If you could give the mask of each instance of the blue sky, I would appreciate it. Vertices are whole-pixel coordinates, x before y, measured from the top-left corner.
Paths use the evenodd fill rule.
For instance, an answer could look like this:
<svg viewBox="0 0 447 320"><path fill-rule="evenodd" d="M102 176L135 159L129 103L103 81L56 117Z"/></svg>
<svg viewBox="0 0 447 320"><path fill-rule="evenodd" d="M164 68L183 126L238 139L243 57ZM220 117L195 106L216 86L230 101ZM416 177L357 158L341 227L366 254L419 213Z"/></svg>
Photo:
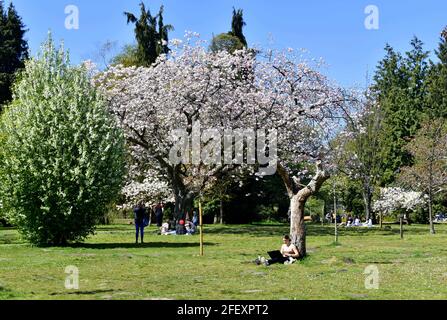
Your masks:
<svg viewBox="0 0 447 320"><path fill-rule="evenodd" d="M162 3L165 5L165 22L173 24L175 29L170 38L183 38L186 29L200 33L202 39L209 39L215 34L229 31L233 6L244 9L246 23L245 34L250 45L272 46L279 48L306 48L312 57L324 59L329 67L323 71L334 80L345 86L365 85L367 73L372 74L378 61L383 57L385 44L389 43L398 50L408 50L410 38L416 35L424 41L427 51L437 48L440 32L447 23L447 0L312 0L286 0L278 1L256 0L151 0L145 2L155 14ZM27 37L33 54L35 54L46 37L47 31L51 29L56 40L64 40L65 46L70 49L74 63L93 57L99 45L107 40L117 41L119 46L134 42L133 25L127 26L123 11L139 12L138 4L141 0L13 0L29 31ZM367 30L363 24L367 15L363 12L368 5L375 5L379 8L380 18L379 30ZM65 9L66 5L76 5L80 12L79 30L65 30Z"/></svg>

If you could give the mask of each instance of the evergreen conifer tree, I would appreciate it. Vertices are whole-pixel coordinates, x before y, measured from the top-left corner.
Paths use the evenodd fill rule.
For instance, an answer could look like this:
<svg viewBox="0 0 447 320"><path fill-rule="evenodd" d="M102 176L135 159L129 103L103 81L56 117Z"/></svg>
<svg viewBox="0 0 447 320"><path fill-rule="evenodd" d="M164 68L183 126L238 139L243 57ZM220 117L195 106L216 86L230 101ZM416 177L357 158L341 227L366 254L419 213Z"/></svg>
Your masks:
<svg viewBox="0 0 447 320"><path fill-rule="evenodd" d="M431 66L428 78L428 86L427 105L429 114L428 115L431 119L439 117L447 118L447 26L442 33L438 49L436 52L439 62L437 63L431 63Z"/></svg>
<svg viewBox="0 0 447 320"><path fill-rule="evenodd" d="M403 56L395 51L391 46L387 45L385 49L387 53L384 59L379 63L374 80L373 88L384 115L384 122L383 139L385 140L383 152L383 171L382 184L387 185L393 182L401 167L412 165L412 157L406 150L406 145L415 135L421 124L424 112L426 112L427 78L429 70L427 60L429 53L423 50L423 43L415 37L411 42L412 49Z"/></svg>
<svg viewBox="0 0 447 320"><path fill-rule="evenodd" d="M149 9L148 11L142 1L140 4L141 13L138 19L134 14L127 12L123 13L127 16L127 23L131 23L135 24L135 35L137 42L137 56L138 66L150 67L156 61L159 55L169 53L168 42L168 33L174 29L172 25L165 25L163 16L164 12L164 6L161 7L158 15L154 16L153 17Z"/></svg>
<svg viewBox="0 0 447 320"><path fill-rule="evenodd" d="M243 10L241 9L235 10L237 9L233 8L232 29L233 30L229 33L232 35L238 38L245 48L248 45L245 37L243 33L243 29L246 24L243 17Z"/></svg>
<svg viewBox="0 0 447 320"><path fill-rule="evenodd" d="M5 9L3 0L0 0L0 113L2 109L2 106L12 99L11 87L15 77L15 73L24 67L24 62L28 57L28 46L24 36L26 32L25 26L12 3L9 6L6 11Z"/></svg>

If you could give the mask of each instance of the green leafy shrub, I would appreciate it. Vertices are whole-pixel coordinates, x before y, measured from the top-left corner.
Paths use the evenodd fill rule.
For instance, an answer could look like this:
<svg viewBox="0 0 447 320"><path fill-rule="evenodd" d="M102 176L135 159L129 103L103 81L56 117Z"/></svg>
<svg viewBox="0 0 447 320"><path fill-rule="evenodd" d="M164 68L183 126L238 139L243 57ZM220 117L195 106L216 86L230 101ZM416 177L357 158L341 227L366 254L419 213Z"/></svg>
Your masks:
<svg viewBox="0 0 447 320"><path fill-rule="evenodd" d="M87 68L70 66L68 54L64 50L55 48L50 36L38 58L28 61L19 81L14 85L14 99L3 115L0 127L0 135L5 136L1 174L3 206L7 216L19 229L24 236L34 244L62 245L72 241L81 241L95 231L95 225L104 214L108 206L116 197L121 188L125 169L125 152L123 135L108 112L102 98L91 84Z"/></svg>

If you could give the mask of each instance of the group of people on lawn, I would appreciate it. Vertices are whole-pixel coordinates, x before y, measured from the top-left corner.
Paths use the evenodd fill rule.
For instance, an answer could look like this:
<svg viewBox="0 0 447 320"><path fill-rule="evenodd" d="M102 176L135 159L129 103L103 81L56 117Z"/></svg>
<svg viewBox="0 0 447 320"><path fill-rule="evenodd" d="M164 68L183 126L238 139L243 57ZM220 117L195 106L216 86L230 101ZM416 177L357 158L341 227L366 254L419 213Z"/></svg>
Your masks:
<svg viewBox="0 0 447 320"><path fill-rule="evenodd" d="M372 219L369 219L364 222L361 221L360 217L356 216L354 217L351 215L344 215L343 219L339 214L335 218L333 213L329 212L326 216L326 220L331 223L334 223L336 219L338 225L339 224L341 225L339 226L350 227L373 227L373 224Z"/></svg>
<svg viewBox="0 0 447 320"><path fill-rule="evenodd" d="M359 217L354 218L350 216L347 219L346 225L344 226L349 227L373 227L372 219L367 220L366 222L362 223Z"/></svg>
<svg viewBox="0 0 447 320"><path fill-rule="evenodd" d="M141 243L144 243L144 231L145 227L149 226L151 222L151 216L153 212L155 215L157 227L160 229L159 234L162 235L191 235L196 232L198 225L198 215L196 210L193 211L193 217L191 222L187 213L184 218L173 220L163 223L164 209L164 203L159 203L148 210L141 201L134 209L134 220L136 231L136 244L141 238Z"/></svg>

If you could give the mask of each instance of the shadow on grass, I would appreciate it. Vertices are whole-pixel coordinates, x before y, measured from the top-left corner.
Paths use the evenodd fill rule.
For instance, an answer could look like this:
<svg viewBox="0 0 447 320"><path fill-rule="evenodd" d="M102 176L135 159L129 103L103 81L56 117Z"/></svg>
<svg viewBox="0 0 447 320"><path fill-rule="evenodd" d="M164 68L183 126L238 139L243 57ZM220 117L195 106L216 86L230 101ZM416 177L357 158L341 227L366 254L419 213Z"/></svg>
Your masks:
<svg viewBox="0 0 447 320"><path fill-rule="evenodd" d="M18 236L14 235L1 235L0 238L0 245L21 244L24 243Z"/></svg>
<svg viewBox="0 0 447 320"><path fill-rule="evenodd" d="M397 236L400 232L399 225L393 227L390 229L385 229L385 227L381 229L377 226L372 228L360 227L353 227L349 228L343 227L338 228L338 232L340 236L361 236L366 235L389 236ZM334 226L308 225L307 235L312 236L329 236L334 234ZM428 226L415 225L413 226L404 226L404 232L408 235L425 235L429 234ZM446 232L443 229L441 232L442 233Z"/></svg>
<svg viewBox="0 0 447 320"><path fill-rule="evenodd" d="M280 237L290 232L290 225L238 225L236 226L230 226L208 227L205 230L205 234L231 234L248 235L258 237L276 236ZM307 236L329 236L333 235L334 231L333 227L307 224ZM339 235L350 234L354 235L361 234L366 234L371 233L372 230L364 228L354 229L339 229Z"/></svg>
<svg viewBox="0 0 447 320"><path fill-rule="evenodd" d="M0 286L0 292L11 292L11 290L6 288L2 286Z"/></svg>
<svg viewBox="0 0 447 320"><path fill-rule="evenodd" d="M205 226L204 231L205 235L208 234L224 235L225 234L246 235L257 236L255 237L269 236L282 235L288 232L290 227L286 225L277 225L271 226L261 225L263 226L255 225L239 225L235 226Z"/></svg>
<svg viewBox="0 0 447 320"><path fill-rule="evenodd" d="M247 235L256 237L281 236L290 232L290 226L285 224L283 225L271 224L273 225L237 225L215 226L213 225L205 226L205 234L220 234L224 235L228 234L243 235ZM354 228L339 227L338 230L339 236L362 236L367 235L390 236L394 236L399 233L399 226L394 226L390 229L380 229L379 227L369 228L358 227ZM334 233L334 226L332 225L307 224L307 236L315 237L322 236L332 236ZM423 235L428 234L428 227L417 225L415 226L405 226L404 229L405 234L410 235ZM441 233L445 232L443 229Z"/></svg>
<svg viewBox="0 0 447 320"><path fill-rule="evenodd" d="M51 296L64 295L93 295L103 293L108 293L113 292L116 290L109 289L107 290L102 290L84 291L65 292L56 292L48 294Z"/></svg>
<svg viewBox="0 0 447 320"><path fill-rule="evenodd" d="M0 231L12 231L17 229L13 227L0 227Z"/></svg>
<svg viewBox="0 0 447 320"><path fill-rule="evenodd" d="M134 249L157 248L182 248L199 247L199 243L186 243L164 242L150 242L141 244L129 243L86 243L70 244L65 247L72 248L97 249ZM203 244L206 246L213 246L217 244L213 243L207 242Z"/></svg>
<svg viewBox="0 0 447 320"><path fill-rule="evenodd" d="M104 227L102 226L97 228L96 231L97 232L134 232L135 230L135 226L131 225L129 226L125 226L119 225L121 226L113 227ZM151 229L150 231L152 231Z"/></svg>

